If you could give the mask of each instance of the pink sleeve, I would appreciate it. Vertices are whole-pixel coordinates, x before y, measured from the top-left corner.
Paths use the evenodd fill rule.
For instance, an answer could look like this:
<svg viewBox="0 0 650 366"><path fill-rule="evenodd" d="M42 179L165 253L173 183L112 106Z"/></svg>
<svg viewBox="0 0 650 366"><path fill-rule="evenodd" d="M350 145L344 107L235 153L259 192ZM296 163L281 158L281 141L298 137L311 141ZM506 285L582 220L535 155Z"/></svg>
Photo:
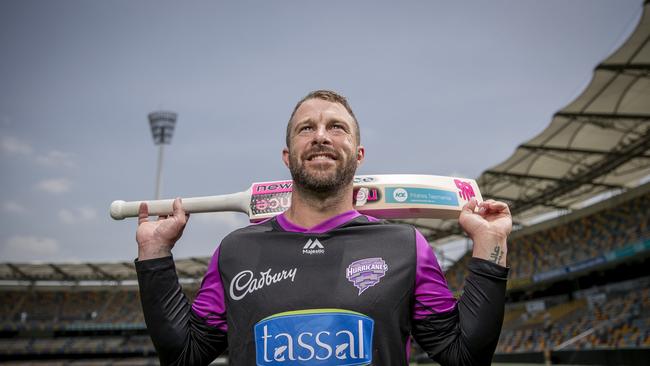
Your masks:
<svg viewBox="0 0 650 366"><path fill-rule="evenodd" d="M414 319L421 319L433 314L448 312L452 310L456 304L456 300L448 287L443 273L437 261L435 254L422 234L416 229L416 253L417 257L415 285L415 300L413 312Z"/></svg>
<svg viewBox="0 0 650 366"><path fill-rule="evenodd" d="M227 331L226 311L225 298L225 294L219 271L219 260L220 246L216 251L212 258L197 295L192 305L192 310L199 316L205 319L207 324L216 327L225 332Z"/></svg>

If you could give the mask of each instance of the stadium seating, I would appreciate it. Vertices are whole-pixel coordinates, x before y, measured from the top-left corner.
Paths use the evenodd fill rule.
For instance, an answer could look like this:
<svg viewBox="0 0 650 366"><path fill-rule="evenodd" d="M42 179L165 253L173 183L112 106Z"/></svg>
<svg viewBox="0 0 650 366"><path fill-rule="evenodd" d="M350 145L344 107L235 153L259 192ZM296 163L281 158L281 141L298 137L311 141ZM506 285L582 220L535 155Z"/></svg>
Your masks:
<svg viewBox="0 0 650 366"><path fill-rule="evenodd" d="M623 248L628 245L643 240L650 240L650 195L644 195L614 208L605 210L592 215L545 230L510 240L508 247L508 263L511 268L510 280L531 279L535 274L567 266L597 257L604 253ZM466 269L471 253L468 253L446 272L446 277L451 289L456 292L461 290L463 280L467 274Z"/></svg>
<svg viewBox="0 0 650 366"><path fill-rule="evenodd" d="M621 348L630 347L647 347L650 343L650 276L633 282L643 286L637 291L630 292L626 291L619 292L614 290L606 293L606 301L589 305L585 299L575 300L560 304L532 316L525 323L515 323L515 318L505 322L497 352L507 353L519 352L543 351L546 347L555 348L570 340L563 349Z"/></svg>

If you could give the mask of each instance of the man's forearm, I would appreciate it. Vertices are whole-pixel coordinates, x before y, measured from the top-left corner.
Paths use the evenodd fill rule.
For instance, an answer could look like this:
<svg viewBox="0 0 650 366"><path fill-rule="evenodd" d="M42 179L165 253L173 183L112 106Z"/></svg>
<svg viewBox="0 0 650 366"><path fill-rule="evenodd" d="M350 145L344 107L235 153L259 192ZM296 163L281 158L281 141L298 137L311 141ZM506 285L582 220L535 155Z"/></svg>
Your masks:
<svg viewBox="0 0 650 366"><path fill-rule="evenodd" d="M456 308L452 312L440 314L434 314L424 319L414 322L413 331L416 340L429 355L443 365L489 365L498 341L502 325L505 300L506 281L508 269L478 258L472 258L468 266L470 273L466 278L464 292Z"/></svg>
<svg viewBox="0 0 650 366"><path fill-rule="evenodd" d="M162 365L207 365L227 347L227 341L226 334L217 328L207 325L204 320L192 312L189 301L183 293L176 274L174 262L171 256L147 260L137 260L135 264L137 272L141 299L145 320L148 330L159 356Z"/></svg>
<svg viewBox="0 0 650 366"><path fill-rule="evenodd" d="M497 239L493 238L486 239L473 239L474 243L472 257L478 258L492 262L503 267L506 267L507 245L507 238Z"/></svg>
<svg viewBox="0 0 650 366"><path fill-rule="evenodd" d="M166 247L158 246L160 247L147 248L139 247L138 254L138 261L143 261L153 259L168 257L172 257L171 249Z"/></svg>

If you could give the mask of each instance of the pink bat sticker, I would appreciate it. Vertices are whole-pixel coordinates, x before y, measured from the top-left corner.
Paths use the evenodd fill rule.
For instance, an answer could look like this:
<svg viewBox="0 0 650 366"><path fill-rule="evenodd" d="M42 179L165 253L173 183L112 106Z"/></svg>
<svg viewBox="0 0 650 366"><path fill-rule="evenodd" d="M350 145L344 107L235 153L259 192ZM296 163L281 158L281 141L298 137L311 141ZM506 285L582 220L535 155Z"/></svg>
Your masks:
<svg viewBox="0 0 650 366"><path fill-rule="evenodd" d="M292 192L292 186L293 182L291 180L287 181L268 182L260 183L255 183L252 188L252 195L259 195L264 194L279 193Z"/></svg>
<svg viewBox="0 0 650 366"><path fill-rule="evenodd" d="M463 200L468 201L472 198L476 196L474 191L470 183L469 182L465 182L454 178L454 182L456 186L459 190L459 195Z"/></svg>

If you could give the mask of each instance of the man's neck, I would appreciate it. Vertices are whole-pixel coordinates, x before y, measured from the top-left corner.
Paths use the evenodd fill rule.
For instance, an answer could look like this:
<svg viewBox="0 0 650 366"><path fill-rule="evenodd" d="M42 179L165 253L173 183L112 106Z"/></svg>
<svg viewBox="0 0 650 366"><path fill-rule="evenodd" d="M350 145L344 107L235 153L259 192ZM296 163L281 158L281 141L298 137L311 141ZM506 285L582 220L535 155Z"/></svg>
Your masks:
<svg viewBox="0 0 650 366"><path fill-rule="evenodd" d="M291 206L284 214L287 219L294 224L302 227L309 228L313 227L326 220L335 216L349 211L353 209L352 199L353 189L352 183L347 186L342 188L336 192L328 195L322 196L303 191L299 189L293 189L291 200Z"/></svg>

